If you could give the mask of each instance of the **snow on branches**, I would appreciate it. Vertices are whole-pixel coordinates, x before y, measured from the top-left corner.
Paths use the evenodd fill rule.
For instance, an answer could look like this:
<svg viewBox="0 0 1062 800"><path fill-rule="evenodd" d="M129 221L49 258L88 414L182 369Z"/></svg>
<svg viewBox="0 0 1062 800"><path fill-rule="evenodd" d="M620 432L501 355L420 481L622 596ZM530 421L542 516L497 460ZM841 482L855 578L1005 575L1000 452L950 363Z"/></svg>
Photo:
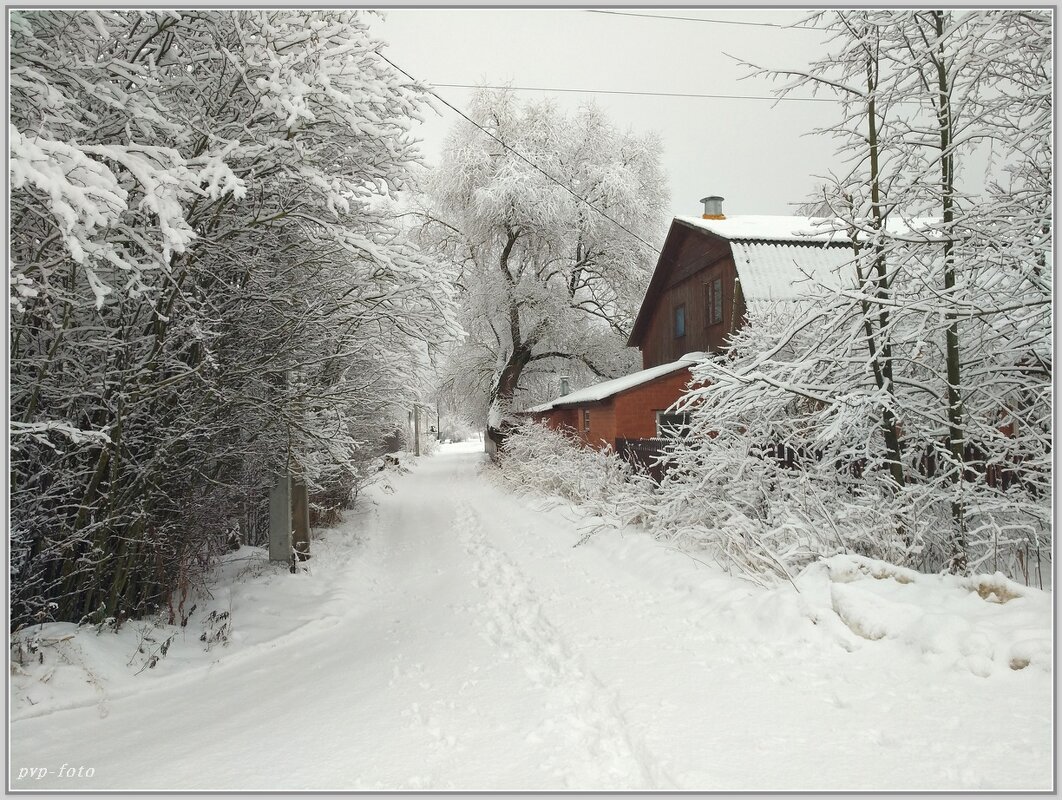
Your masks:
<svg viewBox="0 0 1062 800"><path fill-rule="evenodd" d="M432 183L432 210L422 231L425 240L460 265L462 323L469 336L462 352L454 354L450 381L463 384L477 407L489 412L495 426L504 419L519 393L525 393L536 377L562 370L586 380L623 374L635 365L625 343L656 252L645 243L662 239L666 190L659 162L660 146L655 136L621 132L592 104L568 115L550 101L521 104L510 91L481 91L473 97L468 114L480 128L462 121L452 131Z"/></svg>
<svg viewBox="0 0 1062 800"><path fill-rule="evenodd" d="M332 514L364 475L364 467L414 396L430 360L457 327L447 269L415 247L381 203L412 184L417 153L408 133L424 96L379 56L364 11L42 11L13 13L11 59L12 338L13 496L21 568L13 578L15 623L51 601L70 619L102 603L142 611L162 601L237 528L246 540L260 537L265 488L280 468L289 468L309 484L315 513Z"/></svg>
<svg viewBox="0 0 1062 800"><path fill-rule="evenodd" d="M988 564L1028 577L1029 559L1046 555L1050 538L1051 356L1043 347L1051 338L1049 189L1038 177L1050 172L1050 127L1042 110L1043 91L1049 84L1049 18L1017 11L859 10L821 16L836 33L829 52L807 72L758 70L786 81L782 93L801 87L837 94L841 111L826 132L841 140L838 170L820 201L856 245L845 269L851 291L814 291L804 305L756 319L732 337L726 358L711 359L693 372L701 385L686 398L695 435L679 445L671 490L712 519L722 519L719 492L742 498L739 529L760 542L777 541L776 521L804 518L813 553L841 547L925 568L964 572ZM983 144L991 142L997 180L981 190L967 175ZM784 564L791 550L771 551ZM1029 124L1018 135L1011 119ZM1022 176L1003 189L1003 176Z"/></svg>

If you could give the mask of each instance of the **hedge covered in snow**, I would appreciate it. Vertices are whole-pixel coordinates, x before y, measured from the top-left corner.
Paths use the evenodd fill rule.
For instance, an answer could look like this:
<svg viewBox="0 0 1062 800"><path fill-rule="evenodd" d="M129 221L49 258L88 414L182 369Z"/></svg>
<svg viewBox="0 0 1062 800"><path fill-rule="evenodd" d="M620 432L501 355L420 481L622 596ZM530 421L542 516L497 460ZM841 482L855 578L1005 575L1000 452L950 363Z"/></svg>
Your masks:
<svg viewBox="0 0 1062 800"><path fill-rule="evenodd" d="M852 555L929 573L943 569L938 510L931 505L933 487L910 486L904 493L890 492L888 473L869 472L857 478L826 465L800 467L787 464L751 441L749 430L738 427L695 442L676 442L667 453L674 464L659 485L609 449L601 451L586 448L574 437L538 424L527 424L513 430L499 459L499 479L515 491L556 497L580 507L588 515L616 525L639 525L660 542L713 561L760 584L792 581L810 565L833 556ZM1050 551L1008 546L1009 559L993 558L989 533L969 573L1003 571L1022 584L1047 588L1050 580Z"/></svg>

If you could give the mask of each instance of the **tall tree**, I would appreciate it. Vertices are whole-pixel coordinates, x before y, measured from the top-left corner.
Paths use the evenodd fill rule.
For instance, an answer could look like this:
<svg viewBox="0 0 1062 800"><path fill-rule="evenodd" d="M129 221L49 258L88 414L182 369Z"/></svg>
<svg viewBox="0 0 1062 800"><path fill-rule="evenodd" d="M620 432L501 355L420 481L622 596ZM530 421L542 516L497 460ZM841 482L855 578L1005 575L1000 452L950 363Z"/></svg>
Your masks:
<svg viewBox="0 0 1062 800"><path fill-rule="evenodd" d="M707 435L683 444L674 490L704 518L724 518L727 514L695 497L714 479L733 497L749 497L739 514L753 542L788 541L798 553L805 544L778 529L788 515L833 533L818 539L819 548L852 546L916 566L964 572L987 563L1019 572L1048 536L1050 354L1050 281L1043 268L1049 257L1051 221L1046 176L1050 174L1050 19L1024 11L843 11L815 17L837 37L829 54L809 70L771 71L788 79L784 92L800 87L837 94L840 112L826 132L840 139L842 163L823 198L821 225L847 235L856 247L841 292L821 290L805 308L751 315L750 329L735 337L728 360L707 362L697 373L707 384L690 396L695 430ZM980 188L970 174L988 148L994 157L994 183ZM772 469L768 442L800 455L798 469ZM754 484L740 489L733 481L737 459L752 451L768 460L742 471ZM877 442L867 428L867 413L879 420Z"/></svg>
<svg viewBox="0 0 1062 800"><path fill-rule="evenodd" d="M634 358L625 343L655 255L651 244L662 239L667 197L656 136L618 131L594 105L568 115L549 100L520 105L511 90L477 92L468 115L477 124L459 123L450 135L432 186L433 220L424 229L437 248L458 262L466 343L454 356L455 377L481 376L475 381L492 430L501 426L526 378L538 368L583 370L596 377L611 377L634 368Z"/></svg>
<svg viewBox="0 0 1062 800"><path fill-rule="evenodd" d="M876 414L887 455L887 464L895 486L902 487L906 481L896 394L892 315L895 272L890 266L885 227L897 203L891 195L897 171L904 167L889 157L892 152L889 123L893 109L887 74L883 75L884 63L882 29L871 12L857 11L814 16L810 21L818 25L828 20L833 33L830 53L806 70L755 70L759 74L788 79L780 95L802 88L831 93L837 98L840 110L837 120L822 132L841 139L840 157L852 167L849 173L831 177L824 207L856 247L852 266L857 275L863 336L878 399Z"/></svg>

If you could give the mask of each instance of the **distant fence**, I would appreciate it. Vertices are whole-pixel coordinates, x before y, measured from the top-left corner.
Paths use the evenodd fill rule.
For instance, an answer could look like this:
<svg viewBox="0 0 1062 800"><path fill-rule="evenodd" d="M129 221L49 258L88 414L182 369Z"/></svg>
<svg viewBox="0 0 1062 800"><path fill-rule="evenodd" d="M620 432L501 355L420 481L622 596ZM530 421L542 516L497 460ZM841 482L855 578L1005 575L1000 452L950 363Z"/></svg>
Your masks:
<svg viewBox="0 0 1062 800"><path fill-rule="evenodd" d="M1010 454L1000 461L991 461L988 447L976 442L967 442L964 448L964 467L963 480L969 482L984 481L988 486L1005 492L1013 486L1017 485L1035 494L1039 494L1038 487L1047 483L1043 476L1034 474L1035 470L1027 465L1023 456ZM941 439L935 448L929 449L922 453L918 462L918 470L927 478L934 478L939 471L945 468L949 454L946 440Z"/></svg>
<svg viewBox="0 0 1062 800"><path fill-rule="evenodd" d="M659 483L673 463L665 458L665 450L670 440L662 438L644 438L636 439L616 438L616 453L624 460L637 468L641 469Z"/></svg>

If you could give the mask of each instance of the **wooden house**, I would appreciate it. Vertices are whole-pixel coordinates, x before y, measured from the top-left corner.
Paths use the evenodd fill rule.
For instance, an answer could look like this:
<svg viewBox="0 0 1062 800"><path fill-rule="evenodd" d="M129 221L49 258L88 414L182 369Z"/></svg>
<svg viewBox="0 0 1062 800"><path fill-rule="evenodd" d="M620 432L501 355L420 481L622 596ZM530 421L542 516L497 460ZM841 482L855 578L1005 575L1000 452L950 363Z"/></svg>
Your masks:
<svg viewBox="0 0 1062 800"><path fill-rule="evenodd" d="M702 353L692 353L674 361L601 383L562 396L550 402L527 409L533 418L555 429L567 429L579 437L585 444L598 448L607 446L620 447L619 440L660 438L668 434L671 428L682 423L681 417L668 412L669 407L675 403L691 380L689 367L706 355Z"/></svg>
<svg viewBox="0 0 1062 800"><path fill-rule="evenodd" d="M665 363L691 351L721 352L733 330L747 323L750 304L769 304L800 299L821 286L838 287L840 270L853 259L853 250L845 235L826 229L821 219L787 216L740 216L727 219L721 212L721 197L705 198L706 210L702 217L676 217L673 221L627 345L641 349L643 369Z"/></svg>
<svg viewBox="0 0 1062 800"><path fill-rule="evenodd" d="M629 449L632 441L656 439L681 433L683 419L668 410L686 390L692 363L725 350L731 333L746 323L757 304L777 308L780 301L796 301L813 291L839 287L845 265L853 261L853 249L844 234L829 230L823 220L791 216L723 216L721 197L704 197L705 211L701 217L674 217L627 344L641 350L643 371L567 394L528 410L533 417L555 428L569 428L590 446Z"/></svg>

